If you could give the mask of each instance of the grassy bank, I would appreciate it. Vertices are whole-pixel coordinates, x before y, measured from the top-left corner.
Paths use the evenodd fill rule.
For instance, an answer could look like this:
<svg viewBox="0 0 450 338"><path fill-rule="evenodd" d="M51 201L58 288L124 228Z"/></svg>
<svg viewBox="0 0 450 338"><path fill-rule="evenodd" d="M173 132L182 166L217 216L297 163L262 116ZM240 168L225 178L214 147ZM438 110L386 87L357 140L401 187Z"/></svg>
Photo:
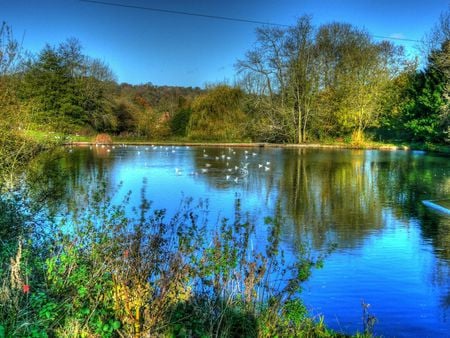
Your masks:
<svg viewBox="0 0 450 338"><path fill-rule="evenodd" d="M272 147L297 148L325 148L358 149L398 150L399 149L407 150L410 148L406 145L397 145L388 143L374 142L368 142L357 144L349 142L327 140L327 142L314 142L298 144L282 144L262 142L241 141L231 142L209 141L194 141L187 138L173 138L161 140L157 140L135 137L128 137L112 136L112 144L147 145L172 145L195 146L213 146L226 147L230 146L237 147L263 147L268 148ZM96 144L95 135L90 136L64 136L66 146L67 145L79 145L79 146Z"/></svg>
<svg viewBox="0 0 450 338"><path fill-rule="evenodd" d="M348 149L367 149L390 150L420 150L445 154L450 154L450 145L426 143L414 143L396 142L388 143L366 140L355 142L351 138L345 139L339 138L326 140L318 142L311 142L299 144L281 144L261 142L253 142L246 140L239 142L232 142L194 141L186 137L174 137L166 139L150 139L143 137L113 135L111 138L114 144L149 145L174 145L197 146L221 146L226 147L230 146L237 147L274 147L297 148L325 148ZM20 133L22 137L36 144L48 144L83 145L91 145L96 143L96 134L87 135L69 134L32 130L28 130Z"/></svg>

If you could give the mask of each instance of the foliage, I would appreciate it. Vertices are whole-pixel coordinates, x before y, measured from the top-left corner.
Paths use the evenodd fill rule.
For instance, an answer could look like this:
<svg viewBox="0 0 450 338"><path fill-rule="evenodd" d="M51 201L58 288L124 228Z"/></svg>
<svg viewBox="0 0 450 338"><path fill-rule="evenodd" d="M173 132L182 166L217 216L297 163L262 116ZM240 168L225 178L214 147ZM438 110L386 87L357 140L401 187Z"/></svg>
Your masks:
<svg viewBox="0 0 450 338"><path fill-rule="evenodd" d="M97 134L93 142L96 144L112 144L113 142L111 136L107 134L103 133L99 134Z"/></svg>
<svg viewBox="0 0 450 338"><path fill-rule="evenodd" d="M82 54L82 47L77 39L68 39L65 43L61 43L57 48L47 45L39 54L36 60L29 60L26 64L24 75L24 83L22 87L22 100L29 102L28 113L34 123L47 125L59 131L71 131L88 124L95 129L102 130L112 127L110 106L107 92L109 83L114 79L110 71L100 60L93 60Z"/></svg>
<svg viewBox="0 0 450 338"><path fill-rule="evenodd" d="M186 136L190 118L192 113L192 109L188 108L184 108L186 109L181 109L177 111L173 117L170 122L170 126L172 134L178 136Z"/></svg>
<svg viewBox="0 0 450 338"><path fill-rule="evenodd" d="M391 78L397 71L397 59L402 51L386 41L379 43L374 42L367 33L348 24L335 23L314 27L309 16L305 16L300 18L294 26L285 29L264 27L257 30L257 47L246 54L246 59L238 62L237 67L242 76L242 85L252 98L251 107L254 117L255 131L262 140L295 143L301 143L311 138L329 134L342 135L354 132L361 138L366 129L377 125L380 101Z"/></svg>
<svg viewBox="0 0 450 338"><path fill-rule="evenodd" d="M187 121L183 121L189 117L185 115L190 109L190 104L193 98L201 92L200 88L182 87L156 86L149 83L141 85L120 84L117 88L118 93L115 102L113 110L117 120L116 132L125 136L142 136L148 139L157 139L167 137L168 135L183 136L186 132Z"/></svg>
<svg viewBox="0 0 450 338"><path fill-rule="evenodd" d="M241 107L244 93L239 89L230 87L225 85L221 85L212 88L206 93L199 96L192 102L192 111L189 122L188 131L188 136L193 139L199 139L215 141L232 141L241 140L245 134L246 117Z"/></svg>
<svg viewBox="0 0 450 338"><path fill-rule="evenodd" d="M389 84L388 94L383 103L384 112L381 121L381 127L378 132L383 138L392 140L412 142L419 144L425 144L429 146L433 144L444 144L449 142L448 135L450 126L448 109L449 105L450 67L448 55L450 51L450 32L449 28L450 22L450 14L448 11L442 14L439 22L431 33L426 42L427 63L424 69L418 71L415 64L409 64L402 73L398 74Z"/></svg>
<svg viewBox="0 0 450 338"><path fill-rule="evenodd" d="M149 202L143 197L139 212L134 219L126 216L126 204L112 207L104 184L94 192L85 196L76 209L70 209L67 217L47 218L44 226L21 228L27 221L17 217L16 229L23 229L20 235L12 237L8 246L2 246L2 264L0 272L1 297L0 310L0 324L5 335L42 337L53 336L156 336L247 336L251 337L296 336L320 334L327 336L333 335L323 327L312 322L298 296L301 284L309 277L312 268L321 265L321 258L314 259L306 251L300 250L297 262L289 267L278 245L282 221L280 208L274 218L265 220L268 232L266 249L252 247L255 226L244 219L237 199L234 221L225 219L216 227L212 227L203 216L206 210L202 203L194 207L189 199L173 217L167 218L164 210L151 211ZM29 214L24 204L23 212Z"/></svg>
<svg viewBox="0 0 450 338"><path fill-rule="evenodd" d="M382 129L388 138L413 142L441 144L448 142L449 118L447 109L449 100L446 92L449 81L448 72L449 65L446 66L439 61L442 55L448 54L448 43L442 45L440 49L432 51L429 57L427 67L421 71L410 70L396 78L393 83L392 95L387 101L387 106L390 110L384 117L382 121Z"/></svg>
<svg viewBox="0 0 450 338"><path fill-rule="evenodd" d="M103 62L85 55L80 42L73 37L56 46L47 45L37 54L25 59L19 43L15 40L11 27L4 23L0 26L0 128L0 142L15 138L24 130L77 134L81 134L91 137L100 132L131 138L158 140L174 138L183 138L202 141L239 141L246 140L285 143L301 143L315 140L348 139L352 146L366 146L368 135L377 135L380 139L413 142L431 145L448 143L450 127L449 118L450 97L449 90L449 14L447 10L427 37L425 50L428 61L424 69L417 70L417 63L406 59L401 49L386 41L375 42L366 31L351 25L337 22L315 26L309 16L300 17L292 27L259 27L256 32L256 44L236 66L239 76L239 87L219 85L205 89L186 87L156 86L150 83L135 85L125 83L117 84L111 70Z"/></svg>

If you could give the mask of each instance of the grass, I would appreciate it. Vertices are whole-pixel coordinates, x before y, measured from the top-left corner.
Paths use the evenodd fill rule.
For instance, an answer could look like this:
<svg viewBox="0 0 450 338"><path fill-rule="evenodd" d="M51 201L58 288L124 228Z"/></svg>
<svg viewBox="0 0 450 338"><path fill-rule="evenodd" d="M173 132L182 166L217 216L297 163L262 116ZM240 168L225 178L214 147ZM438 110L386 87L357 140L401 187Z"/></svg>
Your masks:
<svg viewBox="0 0 450 338"><path fill-rule="evenodd" d="M446 154L450 154L450 145L440 145L428 143L406 143L402 142L396 143L388 143L365 139L355 140L351 137L343 138L328 138L318 142L312 142L299 145L293 144L280 144L252 143L252 140L244 139L239 142L217 142L194 140L184 137L171 137L157 140L144 137L134 136L123 136L117 135L112 137L114 143L145 144L199 144L203 145L208 144L236 144L249 145L253 144L258 145L263 144L266 146L296 146L319 147L323 146L350 149L369 149L392 150L400 149L407 150L422 150L426 151ZM48 131L30 130L24 130L20 133L25 137L35 142L50 142L62 144L77 142L84 143L91 143L95 138L95 134L90 135L68 134Z"/></svg>

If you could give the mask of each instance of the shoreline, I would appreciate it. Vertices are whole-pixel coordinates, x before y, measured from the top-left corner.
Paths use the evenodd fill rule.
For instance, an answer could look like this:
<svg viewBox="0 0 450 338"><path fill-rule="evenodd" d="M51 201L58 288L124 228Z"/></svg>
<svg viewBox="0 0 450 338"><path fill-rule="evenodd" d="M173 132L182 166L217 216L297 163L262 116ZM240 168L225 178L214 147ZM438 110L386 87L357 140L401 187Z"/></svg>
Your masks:
<svg viewBox="0 0 450 338"><path fill-rule="evenodd" d="M98 143L90 141L75 141L64 143L64 146L79 146L77 147L100 145L109 146L125 145L148 146L182 146L205 147L229 147L252 148L305 148L340 149L365 150L383 150L390 151L403 150L405 151L412 150L410 146L378 145L356 146L344 144L321 144L317 143L291 144L262 143L240 142L235 143L229 142L169 142L131 141L127 141L121 142L115 141L112 143Z"/></svg>

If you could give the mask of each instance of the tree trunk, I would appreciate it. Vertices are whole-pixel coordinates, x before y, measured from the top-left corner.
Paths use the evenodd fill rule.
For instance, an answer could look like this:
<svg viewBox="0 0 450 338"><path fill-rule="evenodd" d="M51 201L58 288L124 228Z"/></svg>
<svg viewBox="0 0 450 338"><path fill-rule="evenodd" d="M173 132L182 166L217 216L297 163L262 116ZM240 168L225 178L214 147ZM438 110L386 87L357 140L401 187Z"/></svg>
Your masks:
<svg viewBox="0 0 450 338"><path fill-rule="evenodd" d="M302 119L302 111L300 107L298 109L298 142L296 143L301 144L303 142L303 138Z"/></svg>

